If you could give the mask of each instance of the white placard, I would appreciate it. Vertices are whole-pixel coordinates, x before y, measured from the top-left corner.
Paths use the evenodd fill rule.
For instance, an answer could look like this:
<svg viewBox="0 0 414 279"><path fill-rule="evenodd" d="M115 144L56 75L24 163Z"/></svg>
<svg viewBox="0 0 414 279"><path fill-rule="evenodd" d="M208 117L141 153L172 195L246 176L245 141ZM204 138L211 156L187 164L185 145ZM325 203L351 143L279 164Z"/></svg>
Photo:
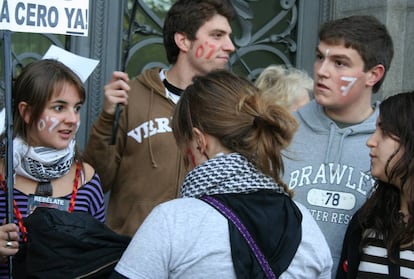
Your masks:
<svg viewBox="0 0 414 279"><path fill-rule="evenodd" d="M89 8L89 0L4 0L0 0L0 30L8 30L17 32L38 33L47 33L62 34L80 36L88 36Z"/></svg>
<svg viewBox="0 0 414 279"><path fill-rule="evenodd" d="M99 63L99 60L96 60L77 55L63 49L52 44L51 46L42 58L43 59L53 59L57 60L61 62L74 71L80 78L84 83L89 76Z"/></svg>

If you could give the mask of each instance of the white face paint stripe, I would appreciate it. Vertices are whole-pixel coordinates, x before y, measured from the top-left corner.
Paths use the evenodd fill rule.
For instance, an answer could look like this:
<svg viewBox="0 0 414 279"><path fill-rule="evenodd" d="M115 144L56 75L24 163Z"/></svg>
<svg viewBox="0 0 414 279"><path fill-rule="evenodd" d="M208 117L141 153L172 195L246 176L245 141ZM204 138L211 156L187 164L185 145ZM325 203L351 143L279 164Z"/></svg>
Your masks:
<svg viewBox="0 0 414 279"><path fill-rule="evenodd" d="M47 116L43 119L40 119L37 125L38 130L41 131L45 129L48 122L52 123L51 124L48 129L48 132L51 133L61 122L60 120L54 117L51 117ZM79 128L81 124L79 120L77 123L76 121L76 126L75 135L79 129Z"/></svg>
<svg viewBox="0 0 414 279"><path fill-rule="evenodd" d="M346 96L349 92L354 83L357 81L357 78L353 77L341 77L341 80L344 81L349 82L347 86L341 86L340 89L342 92L342 96Z"/></svg>
<svg viewBox="0 0 414 279"><path fill-rule="evenodd" d="M46 123L45 120L41 119L38 121L37 127L39 131L41 131L46 127Z"/></svg>
<svg viewBox="0 0 414 279"><path fill-rule="evenodd" d="M59 124L61 122L57 119L53 117L51 117L50 120L51 124L52 123L48 130L49 133L51 133L55 127L56 128Z"/></svg>
<svg viewBox="0 0 414 279"><path fill-rule="evenodd" d="M325 54L326 57L328 57L330 52L330 49L326 49Z"/></svg>

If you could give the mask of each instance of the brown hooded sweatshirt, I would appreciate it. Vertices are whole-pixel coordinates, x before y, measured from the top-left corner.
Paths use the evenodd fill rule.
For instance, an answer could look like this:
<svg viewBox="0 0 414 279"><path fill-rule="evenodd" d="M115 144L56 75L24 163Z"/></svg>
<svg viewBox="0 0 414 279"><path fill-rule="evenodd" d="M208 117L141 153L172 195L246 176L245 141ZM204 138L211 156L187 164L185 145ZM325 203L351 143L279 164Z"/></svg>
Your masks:
<svg viewBox="0 0 414 279"><path fill-rule="evenodd" d="M170 124L174 104L166 95L166 90L159 76L160 69L150 69L130 81L130 87L128 105L124 107L120 117L118 131L115 145L111 145L114 116L103 112L95 122L91 130L89 140L84 152L85 160L94 166L101 179L104 192L110 191L110 195L106 218L108 226L118 233L132 236L148 214L158 204L178 197L180 187L186 173L181 154L177 148Z"/></svg>

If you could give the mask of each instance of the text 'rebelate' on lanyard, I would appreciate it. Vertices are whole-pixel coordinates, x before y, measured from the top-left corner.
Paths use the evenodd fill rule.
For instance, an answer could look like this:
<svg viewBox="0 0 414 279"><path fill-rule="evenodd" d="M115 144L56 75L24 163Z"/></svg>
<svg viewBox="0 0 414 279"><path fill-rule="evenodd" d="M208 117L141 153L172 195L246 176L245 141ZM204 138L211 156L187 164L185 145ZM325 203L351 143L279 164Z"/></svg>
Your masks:
<svg viewBox="0 0 414 279"><path fill-rule="evenodd" d="M75 204L75 201L78 189L79 177L80 179L81 163L77 162L76 166L75 179L74 178L73 188L71 196L70 203L68 211L69 213L73 212ZM13 198L13 208L14 214L17 220L20 231L22 235L23 242L27 242L27 230L23 222L23 218L15 200ZM2 189L6 195L7 192L7 187L6 183L2 174L0 174L0 182Z"/></svg>

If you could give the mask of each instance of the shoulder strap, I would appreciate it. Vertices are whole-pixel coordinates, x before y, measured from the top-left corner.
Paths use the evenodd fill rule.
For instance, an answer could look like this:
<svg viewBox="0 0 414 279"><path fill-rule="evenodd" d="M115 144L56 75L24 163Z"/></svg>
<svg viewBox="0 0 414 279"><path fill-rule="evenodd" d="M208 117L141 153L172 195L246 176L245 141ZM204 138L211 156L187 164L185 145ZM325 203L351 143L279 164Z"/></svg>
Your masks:
<svg viewBox="0 0 414 279"><path fill-rule="evenodd" d="M212 206L231 221L236 227L240 233L246 241L250 247L257 260L264 272L267 278L276 279L276 277L269 264L267 260L247 229L237 216L227 207L215 198L211 196L203 196L199 198Z"/></svg>

